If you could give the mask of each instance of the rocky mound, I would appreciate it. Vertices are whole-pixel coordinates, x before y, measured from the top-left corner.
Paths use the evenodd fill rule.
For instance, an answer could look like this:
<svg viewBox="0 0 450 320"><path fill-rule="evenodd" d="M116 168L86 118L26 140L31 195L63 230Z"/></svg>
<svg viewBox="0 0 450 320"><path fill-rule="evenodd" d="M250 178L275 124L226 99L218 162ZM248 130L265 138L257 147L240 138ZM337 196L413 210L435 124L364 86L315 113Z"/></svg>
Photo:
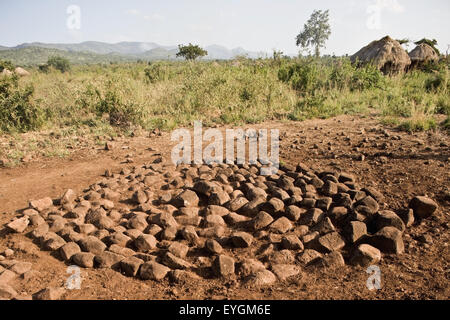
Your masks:
<svg viewBox="0 0 450 320"><path fill-rule="evenodd" d="M351 265L367 266L378 263L385 254L401 254L404 250L403 233L415 220L429 218L438 206L429 198L417 197L411 201L410 208L398 214L388 210L382 194L376 190L359 186L352 175L342 172L314 172L300 163L297 167L283 166L275 176L260 176L260 165L192 165L166 166L157 162L116 173L107 170L103 179L92 185L80 196L68 189L60 199L45 198L29 202L30 206L5 227L12 232L27 233L42 249L57 252L62 261L85 268L111 268L131 277L159 281L167 277L175 282L202 277L211 278L236 279L246 285L265 285L284 280L301 272L307 266L323 268Z"/></svg>

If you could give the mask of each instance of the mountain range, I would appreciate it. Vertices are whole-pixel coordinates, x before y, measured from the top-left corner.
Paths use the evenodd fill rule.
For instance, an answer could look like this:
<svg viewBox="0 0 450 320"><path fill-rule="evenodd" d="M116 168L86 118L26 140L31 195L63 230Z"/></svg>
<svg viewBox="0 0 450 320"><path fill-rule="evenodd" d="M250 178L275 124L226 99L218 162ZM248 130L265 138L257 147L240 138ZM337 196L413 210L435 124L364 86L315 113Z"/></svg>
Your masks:
<svg viewBox="0 0 450 320"><path fill-rule="evenodd" d="M12 47L0 46L0 59L6 59L18 65L38 65L46 62L49 56L56 55L62 56L67 58L73 63L124 62L122 61L145 60L171 60L178 59L175 54L179 51L177 46L165 46L150 42L121 42L113 44L94 41L86 41L88 42L66 44L58 43L45 43L39 42L25 43ZM223 46L217 45L211 45L203 48L209 52L205 59L215 59L224 60L231 59L239 55L245 55L252 58L264 57L267 53L248 51L240 47L231 50Z"/></svg>

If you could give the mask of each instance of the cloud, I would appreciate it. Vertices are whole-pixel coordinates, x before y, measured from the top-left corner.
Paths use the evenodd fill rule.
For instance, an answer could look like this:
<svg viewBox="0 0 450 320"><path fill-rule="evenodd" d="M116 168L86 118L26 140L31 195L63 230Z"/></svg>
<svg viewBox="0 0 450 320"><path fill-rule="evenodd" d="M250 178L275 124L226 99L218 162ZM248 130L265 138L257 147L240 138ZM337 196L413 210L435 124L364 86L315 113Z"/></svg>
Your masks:
<svg viewBox="0 0 450 320"><path fill-rule="evenodd" d="M377 0L376 6L380 8L381 9L386 9L393 12L397 13L401 13L405 11L405 7L398 2L398 0Z"/></svg>
<svg viewBox="0 0 450 320"><path fill-rule="evenodd" d="M162 21L166 18L165 17L159 14L155 13L154 13L150 15L145 15L142 17L146 20L153 21Z"/></svg>
<svg viewBox="0 0 450 320"><path fill-rule="evenodd" d="M127 14L136 15L140 15L140 11L136 9L130 9L126 11Z"/></svg>

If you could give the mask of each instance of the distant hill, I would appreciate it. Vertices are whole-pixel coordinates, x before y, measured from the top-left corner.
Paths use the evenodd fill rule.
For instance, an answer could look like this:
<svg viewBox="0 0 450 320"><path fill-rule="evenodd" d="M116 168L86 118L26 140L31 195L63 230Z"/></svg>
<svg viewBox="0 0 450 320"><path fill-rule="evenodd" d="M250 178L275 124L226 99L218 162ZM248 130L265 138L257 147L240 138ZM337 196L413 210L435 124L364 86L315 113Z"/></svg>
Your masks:
<svg viewBox="0 0 450 320"><path fill-rule="evenodd" d="M77 52L60 50L56 49L37 47L23 47L25 48L14 49L0 50L0 59L11 61L13 64L21 66L33 66L46 63L50 56L61 56L67 58L72 64L94 64L98 63L121 62L131 61L136 59L127 58L127 57L114 54L103 55L87 52Z"/></svg>
<svg viewBox="0 0 450 320"><path fill-rule="evenodd" d="M55 54L61 55L66 57L74 63L90 63L114 61L127 61L139 59L147 60L176 59L176 54L178 51L178 46L164 46L151 42L121 42L113 44L94 41L87 41L87 42L67 44L34 42L21 44L11 48L0 46L0 51L3 56L9 56L11 60L19 61L23 64L38 64L43 62L36 62L37 60L41 61L50 55ZM251 58L263 57L266 54L262 52L251 52L239 47L231 50L223 46L217 45L212 45L205 48L208 52L206 59L231 59L238 55L245 55ZM18 54L15 59L14 54ZM33 57L33 59L26 58Z"/></svg>

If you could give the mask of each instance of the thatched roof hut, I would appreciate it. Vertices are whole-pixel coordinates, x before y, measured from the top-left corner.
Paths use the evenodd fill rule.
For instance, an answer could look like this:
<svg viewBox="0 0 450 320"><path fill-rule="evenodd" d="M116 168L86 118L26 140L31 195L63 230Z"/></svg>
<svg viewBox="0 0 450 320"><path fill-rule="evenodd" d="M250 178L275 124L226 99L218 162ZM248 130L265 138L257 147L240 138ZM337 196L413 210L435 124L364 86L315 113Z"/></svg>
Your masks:
<svg viewBox="0 0 450 320"><path fill-rule="evenodd" d="M30 74L29 72L24 69L20 67L16 67L18 68L15 68L15 73L20 76L29 76Z"/></svg>
<svg viewBox="0 0 450 320"><path fill-rule="evenodd" d="M411 63L411 60L408 54L403 48L398 41L397 41L387 36L379 40L371 42L370 44L360 50L351 57L351 61L354 63L363 63L361 64L371 63L384 73L386 74L404 72L408 68Z"/></svg>
<svg viewBox="0 0 450 320"><path fill-rule="evenodd" d="M410 57L412 63L411 67L415 67L430 62L435 62L439 61L439 56L433 48L429 45L425 43L421 43L414 49L409 53L409 57Z"/></svg>

